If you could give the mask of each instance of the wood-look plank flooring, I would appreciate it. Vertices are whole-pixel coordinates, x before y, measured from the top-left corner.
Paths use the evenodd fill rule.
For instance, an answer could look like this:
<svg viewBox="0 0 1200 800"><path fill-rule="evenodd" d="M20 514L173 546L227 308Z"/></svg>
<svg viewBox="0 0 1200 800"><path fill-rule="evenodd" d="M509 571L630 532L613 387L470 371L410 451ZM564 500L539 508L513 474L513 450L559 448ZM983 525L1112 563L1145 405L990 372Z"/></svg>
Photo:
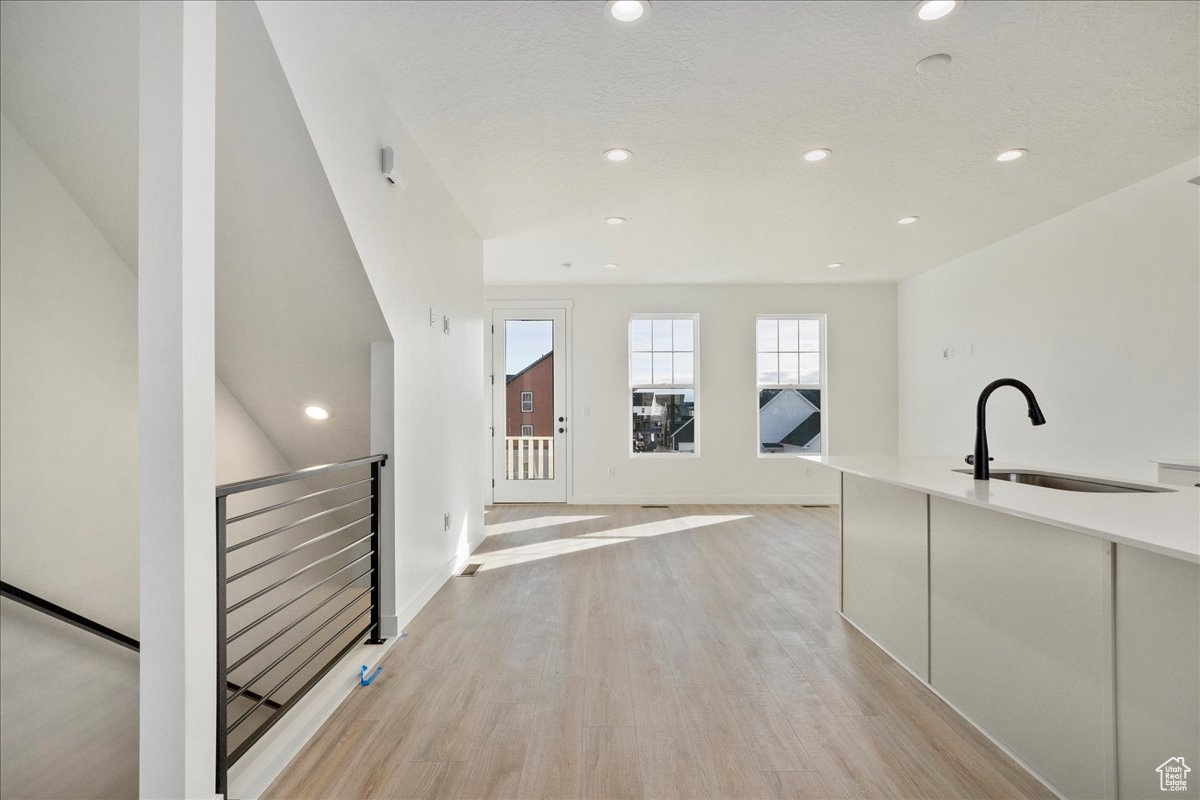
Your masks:
<svg viewBox="0 0 1200 800"><path fill-rule="evenodd" d="M487 510L487 538L470 560L484 565L474 578L452 578L420 613L383 661L383 672L371 687L355 691L268 790L267 798L893 798L1049 798L1054 796L841 618L836 611L837 510L828 508L705 505L651 509L604 506L506 506Z"/></svg>

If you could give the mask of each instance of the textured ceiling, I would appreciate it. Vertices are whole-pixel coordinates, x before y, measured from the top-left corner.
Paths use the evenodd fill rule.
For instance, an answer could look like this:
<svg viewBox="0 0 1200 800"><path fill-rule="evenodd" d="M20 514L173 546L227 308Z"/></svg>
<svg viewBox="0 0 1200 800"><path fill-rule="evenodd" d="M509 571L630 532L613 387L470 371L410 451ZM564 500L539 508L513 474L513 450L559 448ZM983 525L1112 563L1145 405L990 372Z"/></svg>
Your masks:
<svg viewBox="0 0 1200 800"><path fill-rule="evenodd" d="M330 22L370 62L391 102L485 241L485 274L489 283L599 282L890 281L933 267L1197 155L1197 2L968 2L942 21L918 22L910 2L654 2L651 16L635 27L621 27L603 17L603 0L576 2L340 2L327 5ZM916 61L940 51L954 56L950 67L928 76L915 73ZM604 162L600 152L616 145L634 150L634 159L621 166ZM815 166L800 160L802 150L831 147L834 157ZM1009 147L1028 147L1029 157L1000 165L993 156ZM610 214L629 218L621 227L601 223ZM916 225L896 226L899 216L920 215ZM846 262L837 273L824 268L831 261Z"/></svg>
<svg viewBox="0 0 1200 800"><path fill-rule="evenodd" d="M223 2L219 11L216 206L216 372L289 462L298 467L362 455L369 444L369 343L391 338L269 38L253 3ZM137 2L18 2L2 2L0 107L131 269L137 266ZM315 401L328 405L334 417L319 425L303 417L304 404Z"/></svg>

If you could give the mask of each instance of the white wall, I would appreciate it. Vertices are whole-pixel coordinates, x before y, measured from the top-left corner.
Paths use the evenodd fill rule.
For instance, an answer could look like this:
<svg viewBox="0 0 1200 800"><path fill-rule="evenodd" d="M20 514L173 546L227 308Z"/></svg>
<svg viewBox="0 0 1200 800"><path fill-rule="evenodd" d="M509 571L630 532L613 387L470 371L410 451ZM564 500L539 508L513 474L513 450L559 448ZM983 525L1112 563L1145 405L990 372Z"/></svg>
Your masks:
<svg viewBox="0 0 1200 800"><path fill-rule="evenodd" d="M336 4L273 2L257 4L394 340L396 451L384 475L395 494L397 624L403 627L482 538L483 475L486 468L485 432L479 423L484 409L482 295L482 243L375 84L373 76L337 34ZM380 172L380 151L390 145L407 185L389 185ZM451 318L451 336L440 330L443 314ZM451 531L443 531L443 513L451 514ZM430 307L438 318L435 327L429 324Z"/></svg>
<svg viewBox="0 0 1200 800"><path fill-rule="evenodd" d="M138 516L137 279L6 117L0 117L0 436L0 569L3 579L134 636L138 635ZM293 468L219 379L216 383L216 484L285 471Z"/></svg>
<svg viewBox="0 0 1200 800"><path fill-rule="evenodd" d="M688 285L680 286L576 286L542 287L488 286L488 300L573 299L571 421L573 501L578 503L665 502L831 502L837 493L835 474L791 458L759 458L757 454L757 393L755 379L755 315L826 313L828 345L828 446L831 454L895 453L896 445L896 294L894 285ZM629 456L629 418L627 334L630 313L699 313L698 394L699 458L640 459Z"/></svg>
<svg viewBox="0 0 1200 800"><path fill-rule="evenodd" d="M133 274L5 116L0 137L0 481L0 572L4 580L132 634L138 631L138 484L137 283Z"/></svg>
<svg viewBox="0 0 1200 800"><path fill-rule="evenodd" d="M1143 479L1155 477L1154 457L1196 457L1200 446L1200 316L1200 188L1185 182L1200 173L1200 163L1194 160L1106 196L1011 237L903 282L899 287L900 449L911 454L967 454L973 447L975 402L982 387L997 377L1014 377L1027 381L1038 397L1048 424L1035 428L1029 425L1022 397L1012 389L999 390L988 405L989 446L996 460ZM954 346L955 358L943 359L942 348Z"/></svg>

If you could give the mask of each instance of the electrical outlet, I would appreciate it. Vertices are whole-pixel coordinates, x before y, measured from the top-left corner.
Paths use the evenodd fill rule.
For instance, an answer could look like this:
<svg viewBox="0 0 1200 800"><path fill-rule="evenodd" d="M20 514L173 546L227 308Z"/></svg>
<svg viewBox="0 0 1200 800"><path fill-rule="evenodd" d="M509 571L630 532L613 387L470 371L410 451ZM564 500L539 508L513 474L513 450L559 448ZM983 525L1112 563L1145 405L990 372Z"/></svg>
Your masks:
<svg viewBox="0 0 1200 800"><path fill-rule="evenodd" d="M955 350L953 346L947 346L942 349L942 356L944 360L954 359L955 355Z"/></svg>
<svg viewBox="0 0 1200 800"><path fill-rule="evenodd" d="M967 344L967 357L973 357L974 352L974 348L973 344Z"/></svg>
<svg viewBox="0 0 1200 800"><path fill-rule="evenodd" d="M435 315L433 307L429 307L429 327L435 327L436 323Z"/></svg>
<svg viewBox="0 0 1200 800"><path fill-rule="evenodd" d="M450 513L446 512L444 515L444 531L450 531L451 521Z"/></svg>

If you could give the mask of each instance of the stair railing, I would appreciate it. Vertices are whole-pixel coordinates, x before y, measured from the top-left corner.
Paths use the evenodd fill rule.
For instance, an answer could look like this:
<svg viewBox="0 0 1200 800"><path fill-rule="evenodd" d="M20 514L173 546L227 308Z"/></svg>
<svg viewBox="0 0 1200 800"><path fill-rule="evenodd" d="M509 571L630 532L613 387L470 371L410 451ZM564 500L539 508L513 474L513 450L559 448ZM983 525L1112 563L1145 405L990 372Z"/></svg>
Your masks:
<svg viewBox="0 0 1200 800"><path fill-rule="evenodd" d="M216 792L227 796L229 769L349 652L361 643L382 645L380 587L380 529L381 471L388 457L382 454L219 486L216 490L217 619L216 698ZM275 487L294 495L330 474L357 470L370 476L263 505L252 492ZM307 502L321 509L286 522L286 515ZM229 516L229 501L240 495L238 513ZM260 526L270 519L270 530L257 532L249 523ZM346 500L353 489L360 493L367 492ZM330 526L313 536L309 531Z"/></svg>

